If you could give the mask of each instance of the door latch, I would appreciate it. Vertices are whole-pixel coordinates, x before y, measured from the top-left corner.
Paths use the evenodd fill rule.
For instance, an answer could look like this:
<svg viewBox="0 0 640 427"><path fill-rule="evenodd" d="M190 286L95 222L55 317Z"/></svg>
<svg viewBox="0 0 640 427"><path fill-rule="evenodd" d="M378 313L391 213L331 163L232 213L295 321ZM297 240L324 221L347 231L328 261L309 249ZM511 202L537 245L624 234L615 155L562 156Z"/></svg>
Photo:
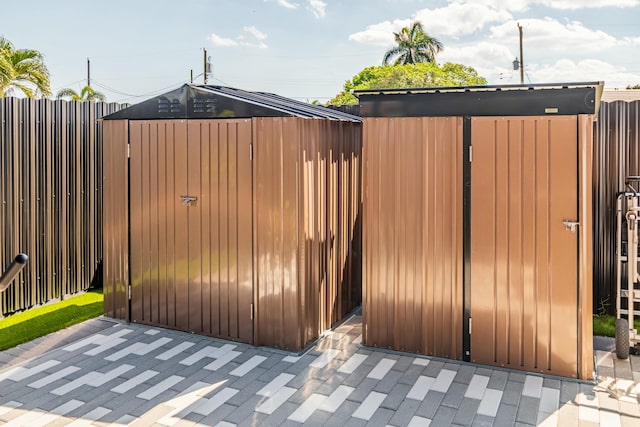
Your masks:
<svg viewBox="0 0 640 427"><path fill-rule="evenodd" d="M576 232L577 231L577 227L580 225L579 221L571 220L564 220L563 223L565 225L565 229L572 232Z"/></svg>
<svg viewBox="0 0 640 427"><path fill-rule="evenodd" d="M181 198L182 205L187 206L196 206L198 197L194 196L183 195L179 197Z"/></svg>

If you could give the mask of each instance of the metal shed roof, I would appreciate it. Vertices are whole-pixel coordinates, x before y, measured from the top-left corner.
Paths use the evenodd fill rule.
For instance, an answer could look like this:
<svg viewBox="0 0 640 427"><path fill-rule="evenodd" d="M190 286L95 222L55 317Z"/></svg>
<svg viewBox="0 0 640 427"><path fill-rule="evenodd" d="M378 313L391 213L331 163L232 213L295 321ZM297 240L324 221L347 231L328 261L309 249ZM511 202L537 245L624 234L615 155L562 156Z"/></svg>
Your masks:
<svg viewBox="0 0 640 427"><path fill-rule="evenodd" d="M360 101L360 116L365 117L475 116L512 116L597 114L603 87L603 82L590 82L586 83L563 83L520 85L418 88L378 90L363 90L353 91Z"/></svg>
<svg viewBox="0 0 640 427"><path fill-rule="evenodd" d="M223 86L195 85L186 84L177 89L142 102L120 111L104 117L105 120L129 119L134 120L175 119L208 119L266 117L282 117L287 116L360 122L360 117L327 108L298 101L269 93L248 91Z"/></svg>

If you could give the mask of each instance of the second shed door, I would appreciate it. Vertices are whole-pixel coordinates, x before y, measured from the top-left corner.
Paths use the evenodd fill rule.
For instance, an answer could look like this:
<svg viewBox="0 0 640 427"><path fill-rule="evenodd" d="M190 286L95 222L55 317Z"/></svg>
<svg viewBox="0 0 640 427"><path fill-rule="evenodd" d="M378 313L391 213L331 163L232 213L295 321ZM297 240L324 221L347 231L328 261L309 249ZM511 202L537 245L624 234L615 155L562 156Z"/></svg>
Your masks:
<svg viewBox="0 0 640 427"><path fill-rule="evenodd" d="M253 326L251 312L253 285L252 250L252 186L250 153L251 137L251 120L202 120L130 121L131 252L131 321L169 327L249 343L253 342Z"/></svg>
<svg viewBox="0 0 640 427"><path fill-rule="evenodd" d="M480 363L576 377L577 373L578 232L566 229L565 221L578 221L577 118L572 117L473 117L471 125L472 160L471 165L471 361Z"/></svg>

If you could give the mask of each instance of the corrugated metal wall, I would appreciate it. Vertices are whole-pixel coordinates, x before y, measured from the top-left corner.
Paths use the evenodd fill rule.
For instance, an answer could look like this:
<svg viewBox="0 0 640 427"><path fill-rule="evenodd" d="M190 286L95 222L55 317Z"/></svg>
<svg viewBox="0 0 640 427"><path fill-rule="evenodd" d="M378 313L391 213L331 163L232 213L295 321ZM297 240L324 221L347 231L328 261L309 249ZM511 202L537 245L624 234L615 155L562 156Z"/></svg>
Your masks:
<svg viewBox="0 0 640 427"><path fill-rule="evenodd" d="M602 102L594 130L593 208L594 254L593 273L594 279L593 306L594 314L604 311L615 315L616 267L615 253L616 219L616 194L625 190L626 177L640 175L640 101L631 102L617 101L615 102Z"/></svg>
<svg viewBox="0 0 640 427"><path fill-rule="evenodd" d="M255 118L248 121L238 120L170 121L131 122L131 235L170 236L162 230L161 222L172 225L176 241L166 241L166 247L175 251L175 263L152 260L162 245L153 238L132 240L132 320L140 312L142 321L220 336L213 323L199 327L202 313L236 319L225 326L241 332L229 338L250 342L245 332L251 330L250 308L240 306L250 282L254 306L253 343L293 350L300 349L361 303L361 191L361 123L295 118ZM105 121L105 286L105 315L128 320L128 302L125 285L128 281L127 200L126 144L129 138L127 121ZM166 292L155 291L138 283L161 283L155 278L169 271L175 275L166 278L166 290L173 286L176 302L173 313L163 314L168 300L154 297ZM223 289L229 293L208 309L193 309L191 298L208 295L214 301L214 292ZM176 198L181 195L198 196L198 208L210 210L196 215L194 207L184 208ZM163 189L156 179L162 176L173 177L176 187ZM205 168L209 171L210 202L220 206L201 206L207 198ZM243 149L250 141L253 148L252 171L247 171L249 153ZM246 244L252 233L252 255L247 272L246 255L251 253ZM162 220L164 202L173 207ZM229 250L233 239L239 247L234 255ZM163 159L162 146L174 148ZM205 258L211 265L211 271L202 270ZM252 125L251 136L240 122ZM138 150L137 145L146 146L148 152ZM216 221L216 209L222 216ZM159 131L163 125L172 129ZM155 192L159 197L145 197ZM246 155L247 162L238 159ZM154 153L153 144L159 144Z"/></svg>
<svg viewBox="0 0 640 427"><path fill-rule="evenodd" d="M471 185L471 316L474 322L471 336L471 361L512 368L577 377L579 352L578 303L580 282L578 278L578 238L581 232L567 230L562 221L579 219L578 165L578 122L576 116L550 118L546 117L473 118L471 130L473 154Z"/></svg>
<svg viewBox="0 0 640 427"><path fill-rule="evenodd" d="M252 252L251 125L251 119L225 120L173 120L129 121L130 147L131 280L132 284L131 320L250 343L253 338L251 311L253 285ZM196 198L191 202L184 202L184 197Z"/></svg>
<svg viewBox="0 0 640 427"><path fill-rule="evenodd" d="M364 344L372 346L385 347L456 359L462 358L463 266L463 219L462 118L436 118L366 118L364 126L364 198L363 245L364 249L363 270L363 310Z"/></svg>
<svg viewBox="0 0 640 427"><path fill-rule="evenodd" d="M103 251L103 276L104 312L106 316L125 320L129 319L128 283L129 279L129 195L128 146L129 130L128 121L124 120L113 121L108 120L103 122L103 177L102 181L103 195L102 213Z"/></svg>
<svg viewBox="0 0 640 427"><path fill-rule="evenodd" d="M300 349L358 305L361 299L360 274L360 256L361 248L360 211L361 125L357 123L293 118L254 118L254 254L256 310L255 344L273 346L291 350Z"/></svg>
<svg viewBox="0 0 640 427"><path fill-rule="evenodd" d="M365 118L363 150L364 173L363 242L363 323L365 344L456 359L468 356L474 362L590 379L592 371L591 302L591 184L592 116L566 117L493 117ZM581 222L575 232L566 229L564 221Z"/></svg>
<svg viewBox="0 0 640 427"><path fill-rule="evenodd" d="M101 232L101 134L99 118L122 108L119 104L89 103L11 98L0 98L0 201L0 271L4 271L18 252L28 253L29 261L17 279L0 297L0 315L4 315L87 289L94 280L98 280L102 249Z"/></svg>

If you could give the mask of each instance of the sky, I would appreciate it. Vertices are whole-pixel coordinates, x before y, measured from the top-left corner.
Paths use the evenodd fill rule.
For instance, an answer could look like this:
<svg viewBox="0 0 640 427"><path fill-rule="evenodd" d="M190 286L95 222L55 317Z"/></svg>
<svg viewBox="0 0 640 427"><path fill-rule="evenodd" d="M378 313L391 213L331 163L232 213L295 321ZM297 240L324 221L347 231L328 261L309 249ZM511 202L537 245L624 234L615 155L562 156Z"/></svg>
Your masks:
<svg viewBox="0 0 640 427"><path fill-rule="evenodd" d="M417 20L421 21L426 31L444 44L444 49L436 58L438 63L453 62L473 67L492 84L520 84L519 71L514 71L512 62L519 56L518 24L523 27L525 83L580 82L604 81L607 88L623 88L640 83L640 0L301 0L112 0L106 1L72 0L0 0L0 12L3 16L0 33L18 48L36 49L44 54L54 94L62 88L81 89L87 82L87 58L91 64L91 86L107 95L108 101L134 103L168 91L190 81L191 69L195 77L194 83L203 84L204 50L211 59L212 71L208 83L250 90L270 92L304 101L326 102L342 90L344 83L366 67L381 64L384 53L394 45L393 33Z"/></svg>

